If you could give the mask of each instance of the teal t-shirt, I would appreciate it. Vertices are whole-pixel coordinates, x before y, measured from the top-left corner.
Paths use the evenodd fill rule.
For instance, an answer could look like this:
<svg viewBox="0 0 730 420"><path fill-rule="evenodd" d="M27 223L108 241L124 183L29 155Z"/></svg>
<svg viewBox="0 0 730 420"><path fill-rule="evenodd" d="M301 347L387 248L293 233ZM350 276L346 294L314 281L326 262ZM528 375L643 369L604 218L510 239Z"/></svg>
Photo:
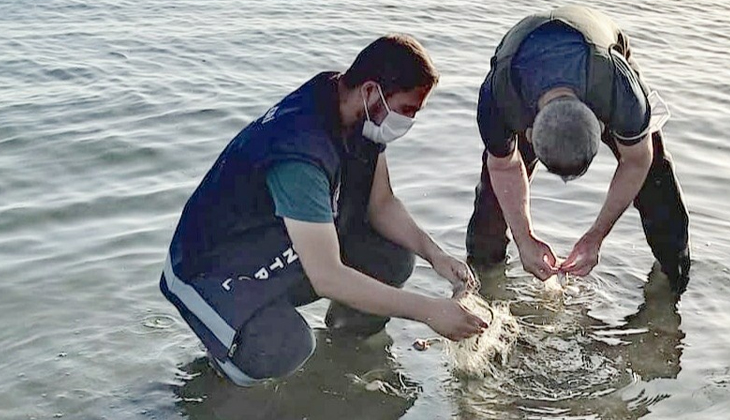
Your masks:
<svg viewBox="0 0 730 420"><path fill-rule="evenodd" d="M301 221L319 223L333 223L333 211L330 196L330 189L329 182L325 173L315 165L299 161L290 161L276 164L268 170L266 178L267 184L275 205L275 216Z"/></svg>

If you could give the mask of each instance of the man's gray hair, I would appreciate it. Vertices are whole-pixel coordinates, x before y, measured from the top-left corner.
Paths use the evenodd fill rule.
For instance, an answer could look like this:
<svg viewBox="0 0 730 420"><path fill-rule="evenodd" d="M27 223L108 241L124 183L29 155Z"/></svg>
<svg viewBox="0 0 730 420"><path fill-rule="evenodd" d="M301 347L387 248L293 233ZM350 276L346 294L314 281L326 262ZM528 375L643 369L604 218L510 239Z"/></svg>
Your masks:
<svg viewBox="0 0 730 420"><path fill-rule="evenodd" d="M599 122L595 115L589 107L575 97L561 97L548 102L538 113L533 124L532 135L532 143L536 156L548 169L552 173L562 176L564 180L582 175L587 169L598 150L601 136L601 130Z"/></svg>

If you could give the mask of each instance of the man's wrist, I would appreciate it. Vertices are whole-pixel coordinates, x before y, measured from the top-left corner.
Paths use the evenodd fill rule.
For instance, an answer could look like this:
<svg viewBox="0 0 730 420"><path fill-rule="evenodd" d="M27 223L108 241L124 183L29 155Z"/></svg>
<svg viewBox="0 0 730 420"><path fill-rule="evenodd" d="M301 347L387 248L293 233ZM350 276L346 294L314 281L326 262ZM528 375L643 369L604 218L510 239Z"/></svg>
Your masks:
<svg viewBox="0 0 730 420"><path fill-rule="evenodd" d="M442 257L445 253L431 238L426 235L426 241L425 243L422 257L427 261L433 266L438 259Z"/></svg>
<svg viewBox="0 0 730 420"><path fill-rule="evenodd" d="M532 241L533 237L532 233L529 231L528 231L518 234L512 232L513 237L514 241L518 248L519 249L521 249Z"/></svg>
<svg viewBox="0 0 730 420"><path fill-rule="evenodd" d="M597 244L599 248L607 234L607 231L597 226L592 226L584 235L585 239L591 242Z"/></svg>
<svg viewBox="0 0 730 420"><path fill-rule="evenodd" d="M414 310L411 316L413 320L426 324L430 324L429 323L434 317L439 315L434 313L433 309L435 298L422 295L419 295L422 301L417 305L413 308Z"/></svg>

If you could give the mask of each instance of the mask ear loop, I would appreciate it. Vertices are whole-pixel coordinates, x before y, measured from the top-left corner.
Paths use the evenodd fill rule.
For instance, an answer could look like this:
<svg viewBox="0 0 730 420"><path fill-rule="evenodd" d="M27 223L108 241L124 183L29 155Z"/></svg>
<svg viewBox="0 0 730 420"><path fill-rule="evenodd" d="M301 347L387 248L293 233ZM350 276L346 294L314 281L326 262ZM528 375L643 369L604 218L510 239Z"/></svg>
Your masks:
<svg viewBox="0 0 730 420"><path fill-rule="evenodd" d="M389 114L391 111L386 101L382 92L381 86L378 83L377 87L378 87L379 94L385 106L386 110L387 110Z"/></svg>
<svg viewBox="0 0 730 420"><path fill-rule="evenodd" d="M361 97L363 101L364 108L366 115L367 120L370 121L371 121L369 114L368 107L363 93L361 89Z"/></svg>

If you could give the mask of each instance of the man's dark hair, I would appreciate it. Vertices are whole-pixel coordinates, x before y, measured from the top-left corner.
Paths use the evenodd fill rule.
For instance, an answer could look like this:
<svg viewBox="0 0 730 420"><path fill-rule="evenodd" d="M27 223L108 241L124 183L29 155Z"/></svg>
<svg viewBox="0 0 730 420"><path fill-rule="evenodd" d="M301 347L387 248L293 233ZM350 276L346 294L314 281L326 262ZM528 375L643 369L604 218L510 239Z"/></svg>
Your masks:
<svg viewBox="0 0 730 420"><path fill-rule="evenodd" d="M378 82L386 96L397 92L408 91L420 87L426 87L431 88L437 84L439 79L439 74L423 46L414 37L404 34L391 34L377 39L360 52L348 70L344 73L342 80L348 88L354 88L368 81Z"/></svg>

